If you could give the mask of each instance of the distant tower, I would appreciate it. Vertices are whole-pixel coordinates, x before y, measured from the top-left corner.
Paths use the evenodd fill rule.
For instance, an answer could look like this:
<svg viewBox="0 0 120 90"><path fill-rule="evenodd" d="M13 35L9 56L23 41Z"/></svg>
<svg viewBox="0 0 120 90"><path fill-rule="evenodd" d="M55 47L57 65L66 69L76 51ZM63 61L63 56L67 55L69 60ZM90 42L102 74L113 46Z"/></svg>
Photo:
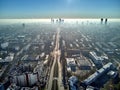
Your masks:
<svg viewBox="0 0 120 90"><path fill-rule="evenodd" d="M56 22L57 23L60 21L57 19Z"/></svg>
<svg viewBox="0 0 120 90"><path fill-rule="evenodd" d="M63 18L61 22L64 23L64 19Z"/></svg>
<svg viewBox="0 0 120 90"><path fill-rule="evenodd" d="M60 17L59 19L59 23L61 23L62 19Z"/></svg>
<svg viewBox="0 0 120 90"><path fill-rule="evenodd" d="M23 23L22 25L24 29L25 25L25 24Z"/></svg>
<svg viewBox="0 0 120 90"><path fill-rule="evenodd" d="M105 24L107 24L107 20L108 21L106 17L105 22Z"/></svg>
<svg viewBox="0 0 120 90"><path fill-rule="evenodd" d="M51 18L51 23L54 23L54 19Z"/></svg>
<svg viewBox="0 0 120 90"><path fill-rule="evenodd" d="M101 24L103 24L103 18L101 18Z"/></svg>

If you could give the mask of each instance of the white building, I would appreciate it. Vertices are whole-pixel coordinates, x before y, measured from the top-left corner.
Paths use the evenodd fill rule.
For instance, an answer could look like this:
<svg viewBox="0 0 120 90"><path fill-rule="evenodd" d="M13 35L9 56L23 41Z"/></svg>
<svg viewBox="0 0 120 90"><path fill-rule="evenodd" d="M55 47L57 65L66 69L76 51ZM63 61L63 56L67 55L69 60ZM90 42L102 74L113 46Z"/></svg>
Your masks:
<svg viewBox="0 0 120 90"><path fill-rule="evenodd" d="M95 55L97 54L93 51L94 52L89 52L90 56L92 59L92 61L96 64L102 64L103 59L104 60L102 57Z"/></svg>
<svg viewBox="0 0 120 90"><path fill-rule="evenodd" d="M67 71L75 71L76 67L75 59L73 58L66 58L67 66Z"/></svg>

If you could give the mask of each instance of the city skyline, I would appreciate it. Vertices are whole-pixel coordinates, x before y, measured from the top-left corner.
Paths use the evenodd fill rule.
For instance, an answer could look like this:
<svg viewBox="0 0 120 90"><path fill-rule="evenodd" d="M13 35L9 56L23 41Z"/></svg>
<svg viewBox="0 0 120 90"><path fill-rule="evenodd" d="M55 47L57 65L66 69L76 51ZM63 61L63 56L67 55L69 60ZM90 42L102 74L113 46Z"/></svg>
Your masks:
<svg viewBox="0 0 120 90"><path fill-rule="evenodd" d="M0 0L0 90L102 90L120 90L120 28L120 0Z"/></svg>
<svg viewBox="0 0 120 90"><path fill-rule="evenodd" d="M11 0L13 1L7 0L1 0L0 3L0 17L1 19L12 18L120 18L120 5L119 7L120 1L118 0L84 0L51 0L53 1L47 0L46 1L40 0Z"/></svg>

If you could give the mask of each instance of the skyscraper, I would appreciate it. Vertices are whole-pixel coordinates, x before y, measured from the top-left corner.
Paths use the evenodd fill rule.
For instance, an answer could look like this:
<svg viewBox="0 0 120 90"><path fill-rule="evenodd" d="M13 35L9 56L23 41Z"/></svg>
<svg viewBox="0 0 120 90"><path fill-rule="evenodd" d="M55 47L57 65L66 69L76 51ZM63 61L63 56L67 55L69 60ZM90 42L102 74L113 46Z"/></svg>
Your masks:
<svg viewBox="0 0 120 90"><path fill-rule="evenodd" d="M101 24L103 24L103 18L101 18Z"/></svg>
<svg viewBox="0 0 120 90"><path fill-rule="evenodd" d="M107 24L107 17L105 20L105 24Z"/></svg>

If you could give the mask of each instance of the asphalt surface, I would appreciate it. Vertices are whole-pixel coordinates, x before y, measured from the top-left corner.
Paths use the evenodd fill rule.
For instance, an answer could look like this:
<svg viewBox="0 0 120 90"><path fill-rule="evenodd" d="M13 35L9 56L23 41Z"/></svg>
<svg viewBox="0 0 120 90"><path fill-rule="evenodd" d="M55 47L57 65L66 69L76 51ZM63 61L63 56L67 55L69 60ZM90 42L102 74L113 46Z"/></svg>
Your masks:
<svg viewBox="0 0 120 90"><path fill-rule="evenodd" d="M55 47L53 51L54 60L53 61L53 65L52 65L49 79L48 88L47 90L64 90L64 88L62 84L62 69L60 61L61 51L59 47L59 41L60 37L59 32L60 34L60 28L57 28L56 39L55 43Z"/></svg>

